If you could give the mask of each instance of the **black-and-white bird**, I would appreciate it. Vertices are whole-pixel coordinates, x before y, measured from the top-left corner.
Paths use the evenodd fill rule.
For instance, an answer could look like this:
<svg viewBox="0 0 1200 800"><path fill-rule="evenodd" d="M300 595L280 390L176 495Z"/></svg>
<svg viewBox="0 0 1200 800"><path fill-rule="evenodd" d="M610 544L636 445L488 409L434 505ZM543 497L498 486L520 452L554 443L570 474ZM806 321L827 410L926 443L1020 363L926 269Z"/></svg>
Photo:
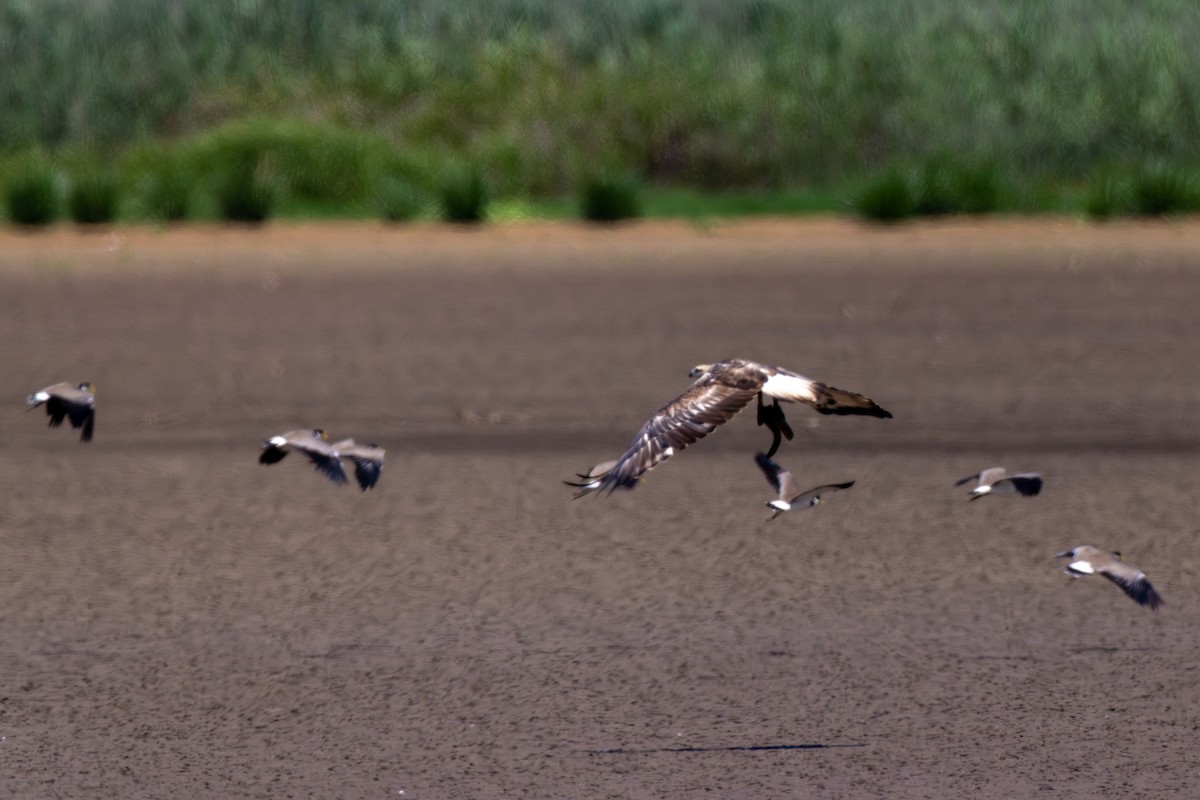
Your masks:
<svg viewBox="0 0 1200 800"><path fill-rule="evenodd" d="M1072 560L1064 567L1064 572L1074 578L1095 574L1102 575L1122 588L1127 595L1141 605L1156 609L1164 603L1143 572L1135 567L1123 561L1120 552L1102 550L1091 545L1084 545L1056 554L1055 558L1068 558Z"/></svg>
<svg viewBox="0 0 1200 800"><path fill-rule="evenodd" d="M892 415L868 397L811 380L791 371L741 359L732 359L711 364L698 365L688 374L696 379L681 395L664 406L649 418L624 452L602 476L590 471L576 496L594 491L633 487L640 476L677 452L704 437L732 418L754 399L758 399L758 423L772 430L773 441L767 456L774 456L782 437L793 438L778 402L807 404L823 414L863 415L889 419ZM773 402L768 406L763 404L764 396Z"/></svg>
<svg viewBox="0 0 1200 800"><path fill-rule="evenodd" d="M383 467L386 451L375 443L361 444L356 443L354 439L350 438L337 442L331 446L339 458L349 459L355 464L355 477L362 491L373 488L378 481Z"/></svg>
<svg viewBox="0 0 1200 800"><path fill-rule="evenodd" d="M59 427L64 419L68 419L73 429L81 429L81 442L89 442L93 438L95 419L95 388L91 383L85 382L79 384L61 383L55 384L28 395L27 404L30 410L44 404L49 418L49 427Z"/></svg>
<svg viewBox="0 0 1200 800"><path fill-rule="evenodd" d="M301 452L307 457L317 470L336 484L345 484L347 480L338 452L327 442L329 436L323 429L301 429L273 436L262 442L262 451L259 458L259 463L266 465L277 463L283 459L292 448Z"/></svg>
<svg viewBox="0 0 1200 800"><path fill-rule="evenodd" d="M847 489L854 485L855 481L824 485L805 490L800 489L791 472L785 469L764 454L760 453L755 455L755 462L763 472L770 484L778 494L777 499L769 501L765 504L774 509L774 513L768 521L773 520L783 513L798 508L808 508L818 505L822 500L823 495Z"/></svg>
<svg viewBox="0 0 1200 800"><path fill-rule="evenodd" d="M976 500L988 494L1015 493L1025 496L1035 496L1040 493L1043 483L1042 476L1038 473L1030 472L1007 475L1003 467L993 467L963 478L955 482L955 486L961 486L974 480L978 482L968 495L968 501Z"/></svg>

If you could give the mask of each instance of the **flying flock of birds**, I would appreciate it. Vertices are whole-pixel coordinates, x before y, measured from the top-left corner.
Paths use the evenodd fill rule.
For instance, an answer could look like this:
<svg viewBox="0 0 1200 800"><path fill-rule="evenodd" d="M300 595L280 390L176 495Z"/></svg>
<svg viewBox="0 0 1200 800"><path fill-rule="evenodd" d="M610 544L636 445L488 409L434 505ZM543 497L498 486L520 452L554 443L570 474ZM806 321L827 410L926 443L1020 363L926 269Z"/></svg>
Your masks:
<svg viewBox="0 0 1200 800"><path fill-rule="evenodd" d="M779 402L807 404L821 414L852 415L892 418L892 414L864 395L832 387L788 370L741 359L734 359L695 366L688 375L696 380L679 396L650 416L619 458L598 464L566 484L576 488L575 499L592 493L634 488L643 474L726 423L751 402L757 400L757 423L770 429L773 440L767 453L756 453L755 461L778 496L765 504L773 510L771 521L787 511L815 507L825 495L853 487L854 480L802 489L791 472L772 460L783 439L794 438ZM1055 558L1069 558L1063 572L1075 578L1098 574L1119 585L1135 602L1156 610L1163 602L1143 572L1122 560L1121 553L1084 545L1056 554ZM975 481L967 499L973 501L992 494L1039 495L1043 484L1042 476L1034 471L1009 474L1001 467L992 467L954 482L956 487Z"/></svg>
<svg viewBox="0 0 1200 800"><path fill-rule="evenodd" d="M765 504L773 510L770 521L791 510L815 507L827 495L853 487L854 480L801 489L792 473L772 460L783 440L794 436L779 402L809 405L821 414L852 415L891 418L892 414L864 395L832 387L788 370L739 358L695 366L688 375L695 380L683 393L650 416L619 458L598 464L566 484L575 488L574 499L593 493L635 488L643 474L713 431L736 415L753 400L757 401L757 424L770 430L773 442L766 453L757 453L754 459L777 496ZM353 463L356 480L363 492L376 486L384 464L385 450L375 444L358 444L352 437L332 443L323 429L301 429L272 436L261 443L260 464L276 464L294 449L308 458L317 471L337 485L348 483L343 460ZM1098 574L1112 581L1137 603L1156 610L1163 602L1143 572L1122 560L1121 553L1083 544L1055 555L1069 560L1063 571L1074 578ZM56 383L27 396L28 409L45 406L50 427L58 427L66 420L81 433L81 442L92 441L95 421L95 387L89 383ZM957 480L955 487L976 481L967 498L973 501L992 494L1039 495L1044 480L1035 472L1009 473L999 466Z"/></svg>
<svg viewBox="0 0 1200 800"><path fill-rule="evenodd" d="M263 440L259 463L266 465L278 463L293 449L305 455L318 471L334 483L340 485L349 482L342 461L353 462L356 480L363 491L373 488L380 478L386 451L375 443L361 444L349 438L330 444L328 434L323 429L293 430ZM95 386L87 382L79 384L63 383L51 385L27 396L27 411L44 405L49 419L49 427L59 427L67 419L74 429L81 429L81 442L90 442L93 437L96 412L95 405Z"/></svg>

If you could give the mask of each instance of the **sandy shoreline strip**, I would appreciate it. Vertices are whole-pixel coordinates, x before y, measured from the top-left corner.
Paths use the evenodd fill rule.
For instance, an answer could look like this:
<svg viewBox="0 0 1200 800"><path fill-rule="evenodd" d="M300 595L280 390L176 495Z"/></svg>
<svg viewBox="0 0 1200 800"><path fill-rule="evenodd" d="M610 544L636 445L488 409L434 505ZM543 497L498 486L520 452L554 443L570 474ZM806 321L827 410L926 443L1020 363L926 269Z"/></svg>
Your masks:
<svg viewBox="0 0 1200 800"><path fill-rule="evenodd" d="M1200 219L1164 221L1119 221L1101 225L1067 218L996 218L984 220L950 219L881 227L839 217L725 219L704 224L680 220L650 220L612 226L589 225L568 221L501 222L476 228L431 223L397 226L368 221L277 222L258 227L199 223L172 227L120 226L87 229L65 224L37 231L0 227L0 271L5 276L173 270L244 273L247 261L276 269L387 269L419 268L521 269L524 256L537 252L539 268L578 269L574 255L608 250L612 267L632 266L647 251L683 268L702 255L706 264L727 260L748 265L787 253L795 267L871 265L870 254L920 263L925 256L931 265L970 264L977 255L987 254L993 266L996 254L1021 254L1023 264L1074 266L1074 257L1108 266L1145 267L1152 261L1180 266L1200 264Z"/></svg>

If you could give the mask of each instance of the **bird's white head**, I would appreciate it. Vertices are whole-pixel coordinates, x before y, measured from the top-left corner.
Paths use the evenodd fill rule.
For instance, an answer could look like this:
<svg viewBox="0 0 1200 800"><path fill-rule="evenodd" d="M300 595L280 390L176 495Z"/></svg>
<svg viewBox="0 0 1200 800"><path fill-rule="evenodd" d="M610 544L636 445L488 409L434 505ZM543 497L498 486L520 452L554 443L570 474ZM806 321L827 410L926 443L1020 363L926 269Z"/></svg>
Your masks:
<svg viewBox="0 0 1200 800"><path fill-rule="evenodd" d="M695 366L689 371L688 376L692 378L696 378L708 371L712 365L710 364L700 364Z"/></svg>

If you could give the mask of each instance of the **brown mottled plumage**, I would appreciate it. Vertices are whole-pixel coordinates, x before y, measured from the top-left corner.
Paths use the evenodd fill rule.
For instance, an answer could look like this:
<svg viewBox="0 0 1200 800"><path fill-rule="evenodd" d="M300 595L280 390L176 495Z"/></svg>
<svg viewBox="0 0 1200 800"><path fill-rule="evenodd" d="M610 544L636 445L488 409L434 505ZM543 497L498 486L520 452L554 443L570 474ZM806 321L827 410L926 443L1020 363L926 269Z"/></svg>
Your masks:
<svg viewBox="0 0 1200 800"><path fill-rule="evenodd" d="M576 496L594 491L633 487L640 476L678 451L699 440L733 417L757 396L759 404L758 423L771 429L774 439L767 458L776 452L782 436L793 438L778 401L809 404L822 414L854 414L888 418L892 415L869 398L808 379L794 372L741 359L733 359L695 367L689 374L697 379L679 396L650 417L621 456L601 475L593 471L581 476L585 480ZM762 405L763 396L773 399L771 407Z"/></svg>

